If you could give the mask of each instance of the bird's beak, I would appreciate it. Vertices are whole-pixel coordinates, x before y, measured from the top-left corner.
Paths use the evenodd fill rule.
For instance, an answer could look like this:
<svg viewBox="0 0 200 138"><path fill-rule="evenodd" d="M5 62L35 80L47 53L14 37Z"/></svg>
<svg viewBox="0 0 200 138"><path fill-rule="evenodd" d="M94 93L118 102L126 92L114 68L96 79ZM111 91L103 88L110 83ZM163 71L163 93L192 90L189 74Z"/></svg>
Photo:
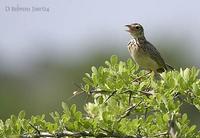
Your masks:
<svg viewBox="0 0 200 138"><path fill-rule="evenodd" d="M130 25L124 25L129 28L132 26Z"/></svg>
<svg viewBox="0 0 200 138"><path fill-rule="evenodd" d="M131 25L125 25L125 27L128 27L128 30L125 31L129 32L131 31Z"/></svg>

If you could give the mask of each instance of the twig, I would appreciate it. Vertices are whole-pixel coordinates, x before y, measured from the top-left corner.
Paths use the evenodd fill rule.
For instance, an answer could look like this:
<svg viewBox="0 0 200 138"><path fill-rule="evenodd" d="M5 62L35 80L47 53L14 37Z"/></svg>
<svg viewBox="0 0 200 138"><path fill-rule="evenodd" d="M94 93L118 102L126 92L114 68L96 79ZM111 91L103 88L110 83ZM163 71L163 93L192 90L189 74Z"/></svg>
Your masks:
<svg viewBox="0 0 200 138"><path fill-rule="evenodd" d="M89 96L91 95L86 95L85 102L86 104L89 99Z"/></svg>
<svg viewBox="0 0 200 138"><path fill-rule="evenodd" d="M126 110L124 114L123 113L117 121L119 122L124 118L128 116L129 116L130 112L138 107L142 102L141 100L139 103L131 106Z"/></svg>
<svg viewBox="0 0 200 138"><path fill-rule="evenodd" d="M165 135L163 136L168 135L168 132L162 132L164 133L160 133L153 136L154 137L159 137Z"/></svg>
<svg viewBox="0 0 200 138"><path fill-rule="evenodd" d="M169 128L168 132L169 136L170 134L172 138L177 138L176 134L177 136L177 134L175 130L175 124L174 113L173 113L171 118L168 123Z"/></svg>
<svg viewBox="0 0 200 138"><path fill-rule="evenodd" d="M144 119L146 120L148 111L148 107L145 107Z"/></svg>
<svg viewBox="0 0 200 138"><path fill-rule="evenodd" d="M70 100L75 97L84 93L86 92L84 91L79 91L81 92L75 91L73 92L73 96L69 97L68 100Z"/></svg>
<svg viewBox="0 0 200 138"><path fill-rule="evenodd" d="M74 83L75 86L84 92L85 92L83 88L82 83L80 87L77 83Z"/></svg>
<svg viewBox="0 0 200 138"><path fill-rule="evenodd" d="M84 86L79 86L78 84L74 83L74 85L81 91L75 91L75 95L76 94L75 96L81 94L81 93L86 92L83 87ZM106 93L104 92L108 93L109 91L109 93L112 91L102 90L98 90L92 89L88 92L91 94L96 93Z"/></svg>
<svg viewBox="0 0 200 138"><path fill-rule="evenodd" d="M140 92L142 94L146 95L148 97L154 94L152 91L136 91L138 92L130 90L126 90L126 91L120 93L120 94L127 93L135 93Z"/></svg>
<svg viewBox="0 0 200 138"><path fill-rule="evenodd" d="M137 129L138 135L137 133L137 138L142 138L140 127L142 126L139 125Z"/></svg>
<svg viewBox="0 0 200 138"><path fill-rule="evenodd" d="M73 96L72 96L67 99L70 100L76 96L80 95L86 92L83 88L84 87L77 85L79 84L74 83L74 84L77 88L81 90L82 91L75 91L73 92Z"/></svg>
<svg viewBox="0 0 200 138"><path fill-rule="evenodd" d="M128 101L130 106L132 96L132 92L130 92L129 96L129 100Z"/></svg>
<svg viewBox="0 0 200 138"><path fill-rule="evenodd" d="M90 94L96 93L97 94L98 93L103 94L107 93L111 93L113 91L101 90L92 90L91 89Z"/></svg>
<svg viewBox="0 0 200 138"><path fill-rule="evenodd" d="M111 97L115 95L117 91L116 90L112 92L106 99L104 103L106 103Z"/></svg>
<svg viewBox="0 0 200 138"><path fill-rule="evenodd" d="M148 97L154 94L150 91L138 91L141 93L147 96Z"/></svg>
<svg viewBox="0 0 200 138"><path fill-rule="evenodd" d="M133 80L132 82L138 81L139 80L143 77L151 73L151 71L146 73L145 74L138 77Z"/></svg>
<svg viewBox="0 0 200 138"><path fill-rule="evenodd" d="M110 131L103 128L100 128L101 130L106 132L107 133L112 133Z"/></svg>
<svg viewBox="0 0 200 138"><path fill-rule="evenodd" d="M94 137L99 138L106 137L121 138L137 138L136 136L124 135L122 135L118 133L104 133L100 132L96 134L91 133L91 132L86 131L78 132L74 132L68 131L64 130L66 131L55 133L56 134L52 134L45 132L38 134L33 135L33 137L41 138L50 137L60 138L67 137L67 136L70 137L78 138L81 137ZM23 138L28 138L31 136L25 135L20 136Z"/></svg>
<svg viewBox="0 0 200 138"><path fill-rule="evenodd" d="M120 94L129 93L138 93L136 92L137 91L128 90L120 92Z"/></svg>
<svg viewBox="0 0 200 138"><path fill-rule="evenodd" d="M29 125L36 131L39 136L41 132L39 132L41 131L29 122Z"/></svg>

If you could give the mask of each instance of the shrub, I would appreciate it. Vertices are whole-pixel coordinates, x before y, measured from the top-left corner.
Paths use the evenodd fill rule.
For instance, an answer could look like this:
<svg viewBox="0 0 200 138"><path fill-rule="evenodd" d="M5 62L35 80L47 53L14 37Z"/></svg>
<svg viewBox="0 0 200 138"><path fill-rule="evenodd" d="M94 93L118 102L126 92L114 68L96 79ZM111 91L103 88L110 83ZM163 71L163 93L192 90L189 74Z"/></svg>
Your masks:
<svg viewBox="0 0 200 138"><path fill-rule="evenodd" d="M200 81L198 77L199 70L195 68L187 69L180 69L180 71L173 71L165 72L159 75L142 70L129 59L125 62L119 61L117 56L112 56L109 61L105 61L106 66L95 67L91 67L92 73L86 73L83 79L83 85L81 85L79 93L85 93L92 98L92 102L88 102L84 105L85 113L76 110L76 105L72 105L70 108L64 103L62 103L63 113L54 112L49 114L54 120L51 122L46 121L44 115L38 116L33 116L29 119L25 119L25 112L21 111L17 117L13 115L4 122L0 120L0 137L14 136L31 137L46 137L50 136L61 137L69 136L76 137L128 137L132 138L161 137L184 138L189 138L200 137L200 133L197 129L195 125L191 125L187 113L181 113L180 108L185 102L194 106L200 111Z"/></svg>

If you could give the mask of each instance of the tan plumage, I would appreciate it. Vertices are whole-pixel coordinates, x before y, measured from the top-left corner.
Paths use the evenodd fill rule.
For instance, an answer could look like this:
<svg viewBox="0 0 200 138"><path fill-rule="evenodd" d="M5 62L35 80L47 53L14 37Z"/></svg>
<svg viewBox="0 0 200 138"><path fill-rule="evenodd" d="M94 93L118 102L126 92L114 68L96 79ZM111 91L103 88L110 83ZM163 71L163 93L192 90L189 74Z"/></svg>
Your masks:
<svg viewBox="0 0 200 138"><path fill-rule="evenodd" d="M126 25L128 28L128 30L127 30L131 35L133 38L128 44L128 49L131 56L137 64L149 70L156 72L164 72L162 71L169 69L167 68L172 68L172 67L166 64L161 56L159 52L151 43L147 41L144 35L144 31L142 26L140 24L136 23L130 25Z"/></svg>

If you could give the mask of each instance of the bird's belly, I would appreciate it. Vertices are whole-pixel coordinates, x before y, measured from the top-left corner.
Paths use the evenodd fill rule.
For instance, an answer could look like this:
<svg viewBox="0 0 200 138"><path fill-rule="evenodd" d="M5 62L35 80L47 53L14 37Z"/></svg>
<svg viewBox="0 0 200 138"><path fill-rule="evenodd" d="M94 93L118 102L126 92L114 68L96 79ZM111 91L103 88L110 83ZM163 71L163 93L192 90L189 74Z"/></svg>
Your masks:
<svg viewBox="0 0 200 138"><path fill-rule="evenodd" d="M133 46L129 46L128 48L131 55L134 60L138 65L143 67L147 69L153 70L157 70L159 67L157 63L146 53L141 49L139 47L135 46L131 45Z"/></svg>
<svg viewBox="0 0 200 138"><path fill-rule="evenodd" d="M134 59L137 64L147 69L153 70L157 70L159 68L157 63L148 56L147 55L143 55L139 54L140 55L134 55Z"/></svg>

